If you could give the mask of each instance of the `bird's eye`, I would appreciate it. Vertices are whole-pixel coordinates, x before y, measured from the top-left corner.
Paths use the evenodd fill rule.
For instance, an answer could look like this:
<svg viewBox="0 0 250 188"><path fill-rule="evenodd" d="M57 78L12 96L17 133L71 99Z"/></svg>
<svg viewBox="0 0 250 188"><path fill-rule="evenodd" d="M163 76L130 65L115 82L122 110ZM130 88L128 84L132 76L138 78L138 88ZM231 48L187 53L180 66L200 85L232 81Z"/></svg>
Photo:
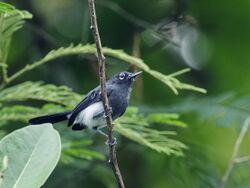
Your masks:
<svg viewBox="0 0 250 188"><path fill-rule="evenodd" d="M122 80L125 78L125 74L124 73L120 73L119 75L119 79Z"/></svg>

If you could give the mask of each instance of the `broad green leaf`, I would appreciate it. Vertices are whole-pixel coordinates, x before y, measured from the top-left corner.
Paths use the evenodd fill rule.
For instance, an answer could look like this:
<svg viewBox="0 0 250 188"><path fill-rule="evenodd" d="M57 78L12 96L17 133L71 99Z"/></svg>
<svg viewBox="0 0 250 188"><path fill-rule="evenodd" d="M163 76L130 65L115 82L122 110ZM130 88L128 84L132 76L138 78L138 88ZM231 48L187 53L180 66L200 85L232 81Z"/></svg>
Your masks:
<svg viewBox="0 0 250 188"><path fill-rule="evenodd" d="M4 156L2 160L1 168L0 169L1 169L0 172L0 187L2 184L4 176L4 173L8 166L8 157L6 156Z"/></svg>
<svg viewBox="0 0 250 188"><path fill-rule="evenodd" d="M54 130L51 124L45 124L38 126L29 126L15 131L11 133L5 137L0 141L0 162L6 155L8 159L8 165L6 171L4 171L4 176L1 188L38 188L42 186L51 173L55 167L60 157L61 147L60 137L57 131Z"/></svg>

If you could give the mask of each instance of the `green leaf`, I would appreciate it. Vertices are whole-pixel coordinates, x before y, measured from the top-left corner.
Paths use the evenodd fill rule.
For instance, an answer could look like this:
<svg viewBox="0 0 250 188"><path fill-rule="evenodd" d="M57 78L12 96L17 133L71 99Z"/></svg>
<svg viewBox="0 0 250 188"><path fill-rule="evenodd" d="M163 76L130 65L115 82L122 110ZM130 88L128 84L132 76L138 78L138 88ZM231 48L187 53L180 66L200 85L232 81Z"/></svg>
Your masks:
<svg viewBox="0 0 250 188"><path fill-rule="evenodd" d="M25 82L5 89L1 91L0 92L0 102L16 101L37 100L45 101L59 104L64 105L69 107L73 107L77 103L83 98L78 94L74 93L71 89L65 86L57 86L50 84L42 84L42 82Z"/></svg>
<svg viewBox="0 0 250 188"><path fill-rule="evenodd" d="M104 47L103 49L104 55L119 59L125 62L135 66L162 82L169 87L170 87L175 94L178 94L178 89L184 89L191 90L203 93L206 93L206 90L192 85L180 82L177 78L174 78L177 76L186 72L190 71L189 69L185 69L169 75L165 75L156 70L150 69L150 67L141 59L131 56L127 54L121 50L115 50L110 48ZM46 55L45 57L38 61L37 61L30 65L29 64L18 72L9 78L9 81L12 81L24 73L33 69L43 64L53 60L57 58L70 55L83 54L96 54L96 49L94 45L88 45L90 44L84 45L80 44L76 46L71 45L67 47L66 48L62 47L56 50L53 50Z"/></svg>
<svg viewBox="0 0 250 188"><path fill-rule="evenodd" d="M187 126L185 123L179 120L179 115L175 114L157 113L150 114L146 117L139 113L138 108L134 107L129 107L123 117L117 120L116 123L115 130L126 137L136 142L152 149L158 152L164 153L168 155L173 154L178 155L182 155L182 150L186 148L184 144L170 137L176 136L176 132L172 131L159 131L148 126L155 123L173 125L183 127ZM30 118L43 115L57 112L61 112L65 110L65 108L61 106L52 104L47 104L40 108L19 105L9 106L5 107L0 110L0 121L20 121L27 122ZM104 156L98 152L96 152L85 147L93 143L85 140L83 141L68 141L63 143L63 151L61 160L65 163L70 163L77 159L85 159L90 160L94 159L103 160Z"/></svg>
<svg viewBox="0 0 250 188"><path fill-rule="evenodd" d="M187 127L187 124L179 120L179 114L167 113L151 113L153 114L149 114L147 118L150 123L156 123L170 125L183 127Z"/></svg>
<svg viewBox="0 0 250 188"><path fill-rule="evenodd" d="M160 153L165 153L163 154L169 155L173 154L177 156L183 156L183 152L182 151L183 149L187 149L187 146L186 146L182 143L181 142L171 138L169 137L177 134L173 131L160 131L143 126L140 126L136 124L115 123L115 130L124 136L136 142Z"/></svg>
<svg viewBox="0 0 250 188"><path fill-rule="evenodd" d="M3 181L5 170L7 169L8 165L8 157L6 156L4 156L2 160L1 168L0 173L0 186L1 186Z"/></svg>
<svg viewBox="0 0 250 188"><path fill-rule="evenodd" d="M0 109L0 120L3 121L22 121L27 123L27 120L36 116L38 116L55 113L56 112L60 112L65 111L65 107L64 109L62 106L51 104L46 104L41 108L37 108L28 106L20 105L7 106Z"/></svg>
<svg viewBox="0 0 250 188"><path fill-rule="evenodd" d="M206 93L206 90L192 85L180 82L179 80L174 77L177 76L178 76L189 71L190 71L190 69L186 69L173 73L169 75L165 75L157 71L152 69L141 59L131 56L120 50L116 50L109 48L103 48L103 50L105 54L106 55L117 58L133 65L134 65L142 70L146 72L155 78L162 82L166 85L176 94L178 94L178 89L182 89L191 90L203 93Z"/></svg>
<svg viewBox="0 0 250 188"><path fill-rule="evenodd" d="M190 98L181 103L173 105L168 107L168 111L169 110L181 113L187 113L194 112L198 114L198 118L203 120L206 119L206 120L211 119L216 120L218 125L226 127L232 125L242 125L244 120L249 116L250 112L250 96L237 96L232 93L227 93L214 97L210 97L194 98Z"/></svg>
<svg viewBox="0 0 250 188"><path fill-rule="evenodd" d="M51 173L55 167L58 161L60 156L61 148L60 137L57 131L54 130L51 124L45 124L41 126L31 126L20 129L15 131L11 133L5 137L0 141L0 161L2 161L3 157L7 156L9 162L6 171L4 171L4 176L1 188L37 188L42 186Z"/></svg>
<svg viewBox="0 0 250 188"><path fill-rule="evenodd" d="M32 16L29 12L25 11L21 11L16 9L14 9L14 7L10 5L5 3L1 3L0 5L1 9L0 14L0 61L1 64L6 64L7 59L9 50L10 43L13 35L15 31L19 30L23 26L24 22L25 19L29 19L33 17Z"/></svg>
<svg viewBox="0 0 250 188"><path fill-rule="evenodd" d="M177 136L175 131L157 130L149 127L151 123L148 118L138 113L131 114L132 111L136 112L135 107L131 107L133 108L128 108L128 112L124 113L126 114L115 122L114 130L118 132L129 139L147 147L155 151L169 155L173 154L179 156L183 156L183 149L187 149L187 146L181 142L171 137ZM178 115L174 114L168 114L168 124L173 117L174 121L172 119L171 123L184 126L185 124L178 119ZM155 120L155 115L159 118L159 115L153 114L148 116ZM165 115L164 120L165 124L167 118Z"/></svg>
<svg viewBox="0 0 250 188"><path fill-rule="evenodd" d="M39 109L27 106L17 105L13 106L0 108L0 120L3 121L25 121L29 118L32 117L33 114L39 114Z"/></svg>
<svg viewBox="0 0 250 188"><path fill-rule="evenodd" d="M3 12L8 13L12 13L16 10L15 7L7 3L1 2L0 3L0 13Z"/></svg>
<svg viewBox="0 0 250 188"><path fill-rule="evenodd" d="M74 162L77 159L93 160L94 159L101 160L105 160L105 156L102 154L98 152L88 149L87 146L90 146L93 142L93 141L83 139L85 140L75 141L69 141L71 140L65 141L63 142L62 149L61 161L66 164Z"/></svg>

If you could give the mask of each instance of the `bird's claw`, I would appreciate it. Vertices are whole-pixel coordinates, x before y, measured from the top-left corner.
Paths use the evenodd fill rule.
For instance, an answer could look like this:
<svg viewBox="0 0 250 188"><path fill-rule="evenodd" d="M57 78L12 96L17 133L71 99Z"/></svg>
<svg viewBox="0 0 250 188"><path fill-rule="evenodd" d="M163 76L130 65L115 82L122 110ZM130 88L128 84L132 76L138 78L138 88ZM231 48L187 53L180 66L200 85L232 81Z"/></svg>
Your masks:
<svg viewBox="0 0 250 188"><path fill-rule="evenodd" d="M113 113L112 108L113 107L109 107L108 112L107 110L107 114L104 113L104 118L106 118L110 115L112 115L112 111Z"/></svg>
<svg viewBox="0 0 250 188"><path fill-rule="evenodd" d="M113 138L112 141L109 141L109 139L104 143L109 146L113 146L117 144L117 142L116 138Z"/></svg>

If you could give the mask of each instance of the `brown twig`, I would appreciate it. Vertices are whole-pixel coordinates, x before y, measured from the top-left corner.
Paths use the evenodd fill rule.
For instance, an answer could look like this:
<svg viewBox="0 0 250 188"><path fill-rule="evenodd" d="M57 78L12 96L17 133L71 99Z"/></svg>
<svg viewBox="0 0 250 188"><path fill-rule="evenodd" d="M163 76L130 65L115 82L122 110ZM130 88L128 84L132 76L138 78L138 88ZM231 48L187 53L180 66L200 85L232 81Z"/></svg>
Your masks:
<svg viewBox="0 0 250 188"><path fill-rule="evenodd" d="M99 74L101 90L102 99L105 112L108 131L109 154L110 156L109 162L111 165L119 188L125 188L123 181L118 164L116 156L115 144L113 144L115 141L112 134L113 130L113 124L112 120L111 113L108 112L110 111L109 102L107 96L106 88L105 63L105 59L102 48L101 41L98 29L96 16L95 5L94 0L88 0L89 9L91 22L91 26L90 28L92 31L93 36L95 41L99 66Z"/></svg>
<svg viewBox="0 0 250 188"><path fill-rule="evenodd" d="M242 128L240 133L235 143L233 151L232 156L227 169L225 173L222 178L220 186L220 188L224 188L227 181L232 171L236 164L239 164L241 162L246 162L244 161L249 160L249 156L243 159L244 158L239 158L237 157L238 155L241 144L245 136L250 125L250 117L248 117L245 121Z"/></svg>

